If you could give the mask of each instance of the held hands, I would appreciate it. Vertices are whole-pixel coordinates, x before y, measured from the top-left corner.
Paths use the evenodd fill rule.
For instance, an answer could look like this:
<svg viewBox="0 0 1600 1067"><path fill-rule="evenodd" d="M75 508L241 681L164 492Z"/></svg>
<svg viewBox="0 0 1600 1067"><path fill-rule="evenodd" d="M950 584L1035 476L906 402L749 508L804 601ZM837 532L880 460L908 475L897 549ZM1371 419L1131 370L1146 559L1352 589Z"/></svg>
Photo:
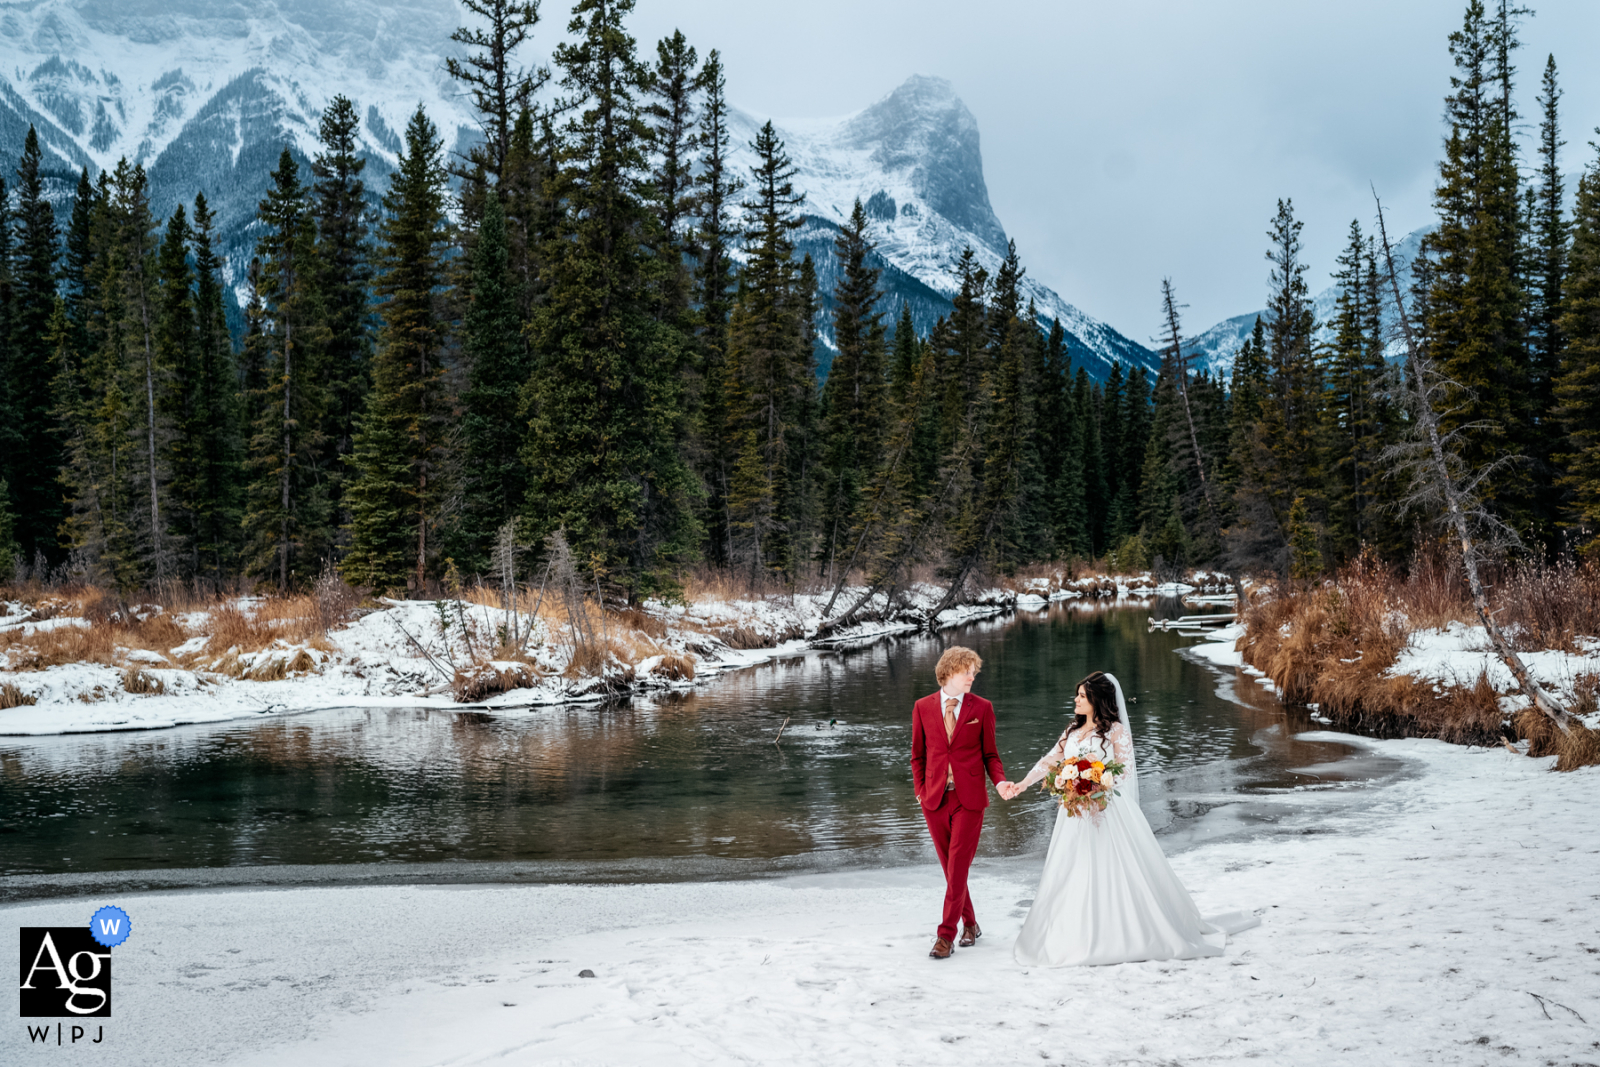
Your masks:
<svg viewBox="0 0 1600 1067"><path fill-rule="evenodd" d="M1001 782L996 785L996 790L1001 798L1008 801L1014 798L1022 792L1021 787L1007 780Z"/></svg>

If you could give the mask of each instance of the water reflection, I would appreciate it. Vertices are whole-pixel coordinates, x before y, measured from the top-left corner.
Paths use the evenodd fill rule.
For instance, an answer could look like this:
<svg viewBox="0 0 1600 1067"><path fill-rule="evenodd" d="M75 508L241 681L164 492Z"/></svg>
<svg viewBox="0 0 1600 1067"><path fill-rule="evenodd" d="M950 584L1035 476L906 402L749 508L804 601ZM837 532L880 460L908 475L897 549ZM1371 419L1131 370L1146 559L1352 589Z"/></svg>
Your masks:
<svg viewBox="0 0 1600 1067"><path fill-rule="evenodd" d="M1128 692L1141 772L1141 804L1171 848L1224 833L1292 825L1313 815L1347 782L1393 771L1387 764L1352 764L1340 744L1295 742L1289 735L1307 727L1268 700L1229 700L1232 681L1174 653L1190 639L1146 630L1147 609L1095 609L1062 604L929 637L908 637L847 653L814 653L740 673L691 693L609 706L484 713L400 709L344 710L165 731L0 741L0 875L262 865L453 861L561 862L569 872L629 860L719 859L814 866L920 861L931 853L908 779L910 705L933 687L933 664L947 643L968 643L985 658L976 690L997 702L1001 756L1018 778L1060 733L1075 682L1093 668L1114 671ZM1013 856L1043 848L1054 812L1033 797L991 808L981 853Z"/></svg>

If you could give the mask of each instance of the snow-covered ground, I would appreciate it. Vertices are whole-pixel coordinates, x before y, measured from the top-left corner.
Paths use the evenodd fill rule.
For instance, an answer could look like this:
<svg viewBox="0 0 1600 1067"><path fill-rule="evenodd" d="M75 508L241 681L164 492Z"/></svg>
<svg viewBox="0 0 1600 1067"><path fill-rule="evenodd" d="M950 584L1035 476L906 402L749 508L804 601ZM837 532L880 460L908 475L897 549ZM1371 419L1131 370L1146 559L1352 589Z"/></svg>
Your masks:
<svg viewBox="0 0 1600 1067"><path fill-rule="evenodd" d="M1484 675L1498 694L1507 713L1530 706L1528 700L1521 694L1509 669L1492 649L1483 626L1453 622L1441 629L1411 630L1406 645L1386 674L1394 677L1407 676L1442 687L1471 687ZM1600 640L1592 639L1580 643L1581 651L1573 653L1550 650L1519 653L1531 676L1542 686L1564 701L1572 702L1579 679L1586 675L1600 674ZM1215 630L1202 641L1184 650L1186 655L1221 668L1237 667L1269 692L1276 688L1263 671L1246 664L1234 645L1245 631L1240 623ZM1600 711L1587 715L1585 725L1600 729Z"/></svg>
<svg viewBox="0 0 1600 1067"><path fill-rule="evenodd" d="M1204 844L1172 859L1205 914L1252 908L1264 923L1235 937L1219 959L1064 970L1022 969L1009 956L1042 862L1036 855L979 864L972 885L985 938L942 963L926 957L942 891L935 866L762 881L594 886L384 887L170 893L9 906L0 925L10 954L18 926L79 925L101 904L118 903L132 916L133 937L115 951L115 1009L95 1054L121 1065L204 1063L277 1065L368 1064L924 1064L928 1063L1217 1064L1249 1059L1268 1064L1571 1064L1600 1062L1600 847L1592 821L1600 768L1552 775L1546 761L1419 740L1378 741L1318 734L1407 761L1415 768L1305 835ZM0 1032L0 1060L22 1063L28 1038L20 1020Z"/></svg>
<svg viewBox="0 0 1600 1067"><path fill-rule="evenodd" d="M474 666L473 650L461 635L471 626L479 652L507 620L507 613L478 605L425 601L384 601L382 607L328 633L331 652L304 642L279 641L265 651L236 654L233 649L208 648L205 636L195 636L168 650L124 649L119 666L75 662L40 670L14 669L0 651L0 679L37 702L0 710L0 735L30 735L153 728L341 706L517 707L600 700L617 689L671 689L701 684L725 672L804 652L822 620L826 596L801 596L750 600L704 600L691 605L653 605L650 612L663 624L666 635L650 640L637 633L610 632L615 661L607 664L606 677L566 676L571 645L562 629L536 619L527 664L497 661L477 664L512 671L527 666L530 683L466 704L457 702L450 687L456 668ZM941 613L940 626L951 626L1010 610L1015 595L995 588ZM910 617L893 617L859 624L830 635L832 644L861 643L916 628ZM27 608L13 603L0 617L0 633L82 624L68 617L29 623ZM132 693L126 689L125 670L136 668L163 688L161 693ZM943 592L930 587L913 591L910 608L930 608ZM733 648L723 636L734 629L768 647ZM692 678L662 667L669 656L693 664ZM267 681L240 675L245 672L284 675ZM189 627L204 629L204 620L183 616Z"/></svg>
<svg viewBox="0 0 1600 1067"><path fill-rule="evenodd" d="M501 610L454 602L392 601L329 633L325 644L280 640L254 653L209 646L204 612L177 617L192 637L168 649L121 648L117 664L73 663L35 670L27 668L26 650L0 651L0 681L37 702L0 710L0 735L31 735L157 728L336 707L403 706L498 708L596 701L619 690L673 689L702 684L725 672L804 652L807 648L857 646L913 630L945 593L939 586L913 586L897 609L819 638L827 594L728 600L703 597L689 605L648 604L665 636L610 631L612 654L604 677L568 675L569 640L547 612L534 625L527 663L484 660L482 653L509 618ZM1036 609L1067 599L1145 600L1158 594L1150 576L1067 578L1059 576L1024 580L1015 589L987 589L940 613L939 627L951 627L1019 608ZM457 667L522 673L516 686L467 703L458 702L450 686ZM0 634L23 635L87 622L70 616L36 620L27 605L0 602ZM126 675L132 669L160 686L163 692L128 692ZM252 612L260 601L247 597L237 605ZM468 629L477 635L475 646L462 637ZM527 628L531 617L524 612L518 626Z"/></svg>

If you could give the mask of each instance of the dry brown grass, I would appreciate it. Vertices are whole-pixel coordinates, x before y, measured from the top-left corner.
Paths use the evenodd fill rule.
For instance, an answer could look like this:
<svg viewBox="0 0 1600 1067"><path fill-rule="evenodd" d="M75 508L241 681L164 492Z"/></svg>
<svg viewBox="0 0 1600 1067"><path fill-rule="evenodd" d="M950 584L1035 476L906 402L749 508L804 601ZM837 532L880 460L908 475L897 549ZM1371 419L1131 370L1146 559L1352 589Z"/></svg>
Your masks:
<svg viewBox="0 0 1600 1067"><path fill-rule="evenodd" d="M308 645L325 651L331 648L321 606L313 595L295 595L286 597L272 597L244 607L233 601L213 606L207 626L210 638L208 650L212 654L226 650L238 653L258 652L271 647L280 639L290 644Z"/></svg>
<svg viewBox="0 0 1600 1067"><path fill-rule="evenodd" d="M1573 680L1571 687L1573 695L1573 705L1568 709L1575 714L1586 717L1600 710L1600 673L1588 672L1576 676Z"/></svg>
<svg viewBox="0 0 1600 1067"><path fill-rule="evenodd" d="M659 640L667 637L668 627L664 620L660 619L637 607L630 607L620 610L608 611L607 625L611 627L621 627L644 635L654 640Z"/></svg>
<svg viewBox="0 0 1600 1067"><path fill-rule="evenodd" d="M1439 554L1423 554L1408 576L1367 556L1357 560L1322 587L1253 603L1244 615L1246 632L1237 645L1246 663L1268 674L1286 702L1318 705L1319 711L1340 728L1375 737L1432 737L1460 744L1494 745L1509 731L1500 696L1483 673L1472 686L1440 686L1406 677L1388 676L1412 629L1438 627L1452 621L1477 622L1459 569ZM1571 647L1590 622L1576 605L1588 579L1573 569L1528 567L1497 587L1500 618L1516 621L1525 640L1544 640L1537 647ZM1589 730L1549 739L1524 712L1510 724L1510 732L1536 739L1536 750L1560 754L1562 770L1600 760ZM1593 703L1600 678L1582 676L1574 684L1581 711L1585 697Z"/></svg>
<svg viewBox="0 0 1600 1067"><path fill-rule="evenodd" d="M482 700L489 696L515 689L531 687L538 681L539 673L532 664L518 663L509 666L487 663L456 670L451 687L455 701L459 703L470 703Z"/></svg>
<svg viewBox="0 0 1600 1067"><path fill-rule="evenodd" d="M0 683L0 710L9 709L24 706L37 705L38 697L26 693L12 683Z"/></svg>
<svg viewBox="0 0 1600 1067"><path fill-rule="evenodd" d="M1496 602L1500 609L1498 620L1511 631L1520 650L1556 649L1567 652L1578 652L1577 638L1600 635L1600 567L1591 561L1581 565L1565 562L1552 565L1526 563L1515 567L1497 590Z"/></svg>
<svg viewBox="0 0 1600 1067"><path fill-rule="evenodd" d="M137 649L164 652L188 639L189 633L170 615L149 604L124 605L97 590L88 589L72 595L55 595L38 607L30 617L33 621L62 620L60 625L27 633L19 629L0 634L0 649L8 653L12 669L37 670L74 663L93 663L121 667L127 651Z"/></svg>
<svg viewBox="0 0 1600 1067"><path fill-rule="evenodd" d="M688 604L709 600L731 601L740 600L757 600L767 597L788 596L795 590L774 577L764 574L752 577L748 572L702 566L691 571L682 581L683 598ZM801 583L801 592L818 583ZM859 575L852 575L855 579L859 580Z"/></svg>
<svg viewBox="0 0 1600 1067"><path fill-rule="evenodd" d="M159 695L165 693L166 689L165 684L157 677L144 670L136 668L130 668L123 673L122 684L125 691L131 694L146 695Z"/></svg>
<svg viewBox="0 0 1600 1067"><path fill-rule="evenodd" d="M1518 712L1514 720L1514 725L1519 738L1529 740L1529 756L1557 756L1556 771L1568 771L1600 763L1600 734L1579 723L1574 723L1570 733L1564 733L1549 718L1533 709Z"/></svg>
<svg viewBox="0 0 1600 1067"><path fill-rule="evenodd" d="M661 662L653 669L653 673L672 681L691 680L695 677L696 667L693 657L676 653L668 653L663 658Z"/></svg>
<svg viewBox="0 0 1600 1067"><path fill-rule="evenodd" d="M241 606L235 599L206 599L183 586L172 586L172 604L153 602L149 597L131 602L89 585L51 591L32 602L31 622L59 620L55 626L28 633L19 628L0 634L0 650L7 653L12 669L35 670L76 663L92 663L126 669L125 686L129 692L159 692L142 686L156 685L128 655L135 651L154 652L183 666L212 669L237 676L260 677L237 662L239 654L263 651L281 641L294 645L307 645L325 651L333 649L326 630L352 617L360 600L348 586L325 580L310 594L263 598ZM173 657L173 650L196 635L210 638L206 652ZM285 671L312 669L315 663L301 652L277 669ZM190 617L191 627L179 622L178 613L204 612L204 619Z"/></svg>
<svg viewBox="0 0 1600 1067"><path fill-rule="evenodd" d="M1409 572L1402 577L1395 576L1393 595L1396 603L1405 613L1412 628L1440 628L1453 621L1476 622L1476 614L1471 605L1470 593L1458 555L1437 544L1419 545Z"/></svg>

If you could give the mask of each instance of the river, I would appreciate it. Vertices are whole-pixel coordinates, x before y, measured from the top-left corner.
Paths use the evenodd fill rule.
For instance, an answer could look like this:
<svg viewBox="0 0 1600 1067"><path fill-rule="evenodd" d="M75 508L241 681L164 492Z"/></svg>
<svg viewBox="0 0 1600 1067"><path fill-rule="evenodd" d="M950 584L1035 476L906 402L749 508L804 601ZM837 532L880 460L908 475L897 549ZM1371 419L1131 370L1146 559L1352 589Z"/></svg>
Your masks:
<svg viewBox="0 0 1600 1067"><path fill-rule="evenodd" d="M985 661L974 690L997 704L999 751L1012 777L1021 777L1064 726L1075 683L1094 668L1117 673L1130 699L1144 810L1169 852L1230 834L1313 833L1330 809L1356 803L1365 785L1402 772L1395 762L1363 755L1333 739L1295 740L1310 720L1230 676L1178 654L1193 638L1147 629L1147 616L1182 613L1181 605L1104 607L1068 602L925 636L904 636L849 652L811 652L732 674L686 693L609 704L485 712L411 709L338 709L145 732L0 739L0 901L80 892L202 885L372 881L603 881L756 876L798 871L930 862L933 854L909 784L910 705L935 687L932 665L949 643L973 646ZM991 806L980 850L981 859L1042 851L1054 813L1033 794Z"/></svg>

